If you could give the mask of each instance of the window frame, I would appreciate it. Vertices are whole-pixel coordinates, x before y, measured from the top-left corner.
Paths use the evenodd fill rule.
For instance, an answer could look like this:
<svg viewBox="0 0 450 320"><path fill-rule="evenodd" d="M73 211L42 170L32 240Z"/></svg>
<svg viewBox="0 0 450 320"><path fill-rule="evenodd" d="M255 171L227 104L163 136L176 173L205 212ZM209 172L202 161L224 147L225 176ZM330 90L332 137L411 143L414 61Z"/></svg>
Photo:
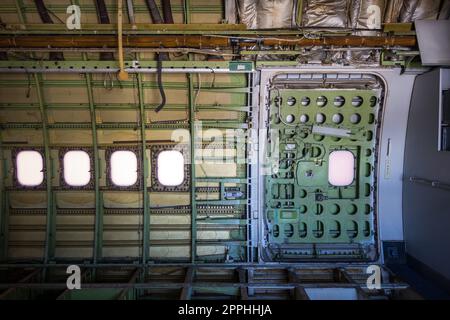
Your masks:
<svg viewBox="0 0 450 320"><path fill-rule="evenodd" d="M150 146L151 158L151 183L150 190L154 192L186 192L190 190L190 170L189 147L185 144L178 144L174 145L168 144L161 144L159 145L154 145ZM176 186L166 186L160 183L158 177L158 160L159 154L164 151L177 151L181 153L184 159L184 177L183 181L180 185Z"/></svg>
<svg viewBox="0 0 450 320"><path fill-rule="evenodd" d="M143 174L142 167L142 154L139 147L134 146L125 146L121 147L114 147L105 149L106 169L106 180L107 188L113 190L121 190L136 191L141 189L142 187ZM136 171L137 173L137 177L136 181L133 185L127 186L119 186L115 184L112 180L111 174L112 174L111 160L112 154L117 151L130 151L134 153L136 157L137 161L137 167Z"/></svg>
<svg viewBox="0 0 450 320"><path fill-rule="evenodd" d="M45 153L43 147L23 147L19 148L14 148L12 151L13 176L13 187L17 189L36 190L45 190L47 182L47 171ZM34 151L38 152L41 156L43 161L43 165L42 169L43 177L41 184L34 186L28 186L21 184L18 178L17 157L19 153L25 151Z"/></svg>
<svg viewBox="0 0 450 320"><path fill-rule="evenodd" d="M65 147L63 148L59 148L59 185L60 189L65 189L65 190L69 189L76 190L90 190L94 189L95 181L95 177L94 158L93 149L84 147ZM70 185L65 181L64 174L64 157L66 153L71 151L82 151L87 153L89 157L90 163L90 178L89 183L83 186L74 186Z"/></svg>

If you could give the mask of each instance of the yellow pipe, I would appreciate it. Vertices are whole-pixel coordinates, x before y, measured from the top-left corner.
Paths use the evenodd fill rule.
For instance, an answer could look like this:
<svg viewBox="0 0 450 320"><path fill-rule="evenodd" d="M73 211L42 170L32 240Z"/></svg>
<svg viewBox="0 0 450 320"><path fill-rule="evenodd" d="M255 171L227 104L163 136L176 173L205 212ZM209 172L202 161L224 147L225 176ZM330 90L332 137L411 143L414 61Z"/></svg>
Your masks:
<svg viewBox="0 0 450 320"><path fill-rule="evenodd" d="M125 70L124 63L123 46L122 29L122 20L123 16L122 11L122 1L124 0L118 0L118 14L117 18L118 32L118 46L119 64L120 72L119 70L118 79L121 80L128 80L128 74Z"/></svg>

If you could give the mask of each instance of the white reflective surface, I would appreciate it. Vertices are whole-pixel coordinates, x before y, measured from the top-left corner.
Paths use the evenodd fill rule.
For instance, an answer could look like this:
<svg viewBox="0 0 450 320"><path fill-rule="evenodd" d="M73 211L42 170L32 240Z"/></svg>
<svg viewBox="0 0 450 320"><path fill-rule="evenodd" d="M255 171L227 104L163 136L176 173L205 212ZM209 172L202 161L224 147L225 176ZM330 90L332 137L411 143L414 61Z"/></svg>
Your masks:
<svg viewBox="0 0 450 320"><path fill-rule="evenodd" d="M157 172L158 180L162 185L167 186L177 186L183 183L184 177L184 158L180 151L170 150L172 151L163 151L159 153L158 158L157 165L158 167Z"/></svg>
<svg viewBox="0 0 450 320"><path fill-rule="evenodd" d="M44 179L43 166L43 157L39 152L35 151L22 151L17 154L16 162L17 174L17 178L19 183L24 186L37 186L41 184Z"/></svg>
<svg viewBox="0 0 450 320"><path fill-rule="evenodd" d="M64 171L64 179L67 184L71 186L84 186L88 184L91 178L90 171L90 157L85 151L81 151L69 151L65 154L63 159Z"/></svg>
<svg viewBox="0 0 450 320"><path fill-rule="evenodd" d="M137 158L135 154L131 151L115 151L111 156L111 179L114 184L118 186L130 186L136 183L137 179Z"/></svg>
<svg viewBox="0 0 450 320"><path fill-rule="evenodd" d="M355 158L353 154L349 151L343 150L338 151L334 151L330 153L329 158L328 179L329 183L335 186L348 186L353 182L355 174Z"/></svg>

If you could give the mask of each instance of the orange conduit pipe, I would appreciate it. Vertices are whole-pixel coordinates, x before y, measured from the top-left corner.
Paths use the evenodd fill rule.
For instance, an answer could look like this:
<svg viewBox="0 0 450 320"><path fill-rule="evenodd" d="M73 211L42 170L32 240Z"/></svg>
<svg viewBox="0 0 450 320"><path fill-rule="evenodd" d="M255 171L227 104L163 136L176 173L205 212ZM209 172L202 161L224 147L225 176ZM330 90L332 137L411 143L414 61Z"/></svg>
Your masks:
<svg viewBox="0 0 450 320"><path fill-rule="evenodd" d="M119 67L120 71L119 69L118 79L122 81L127 80L128 80L128 74L125 70L124 63L123 46L122 29L123 18L122 7L122 1L124 0L118 0L118 14L117 18L118 30L118 47Z"/></svg>

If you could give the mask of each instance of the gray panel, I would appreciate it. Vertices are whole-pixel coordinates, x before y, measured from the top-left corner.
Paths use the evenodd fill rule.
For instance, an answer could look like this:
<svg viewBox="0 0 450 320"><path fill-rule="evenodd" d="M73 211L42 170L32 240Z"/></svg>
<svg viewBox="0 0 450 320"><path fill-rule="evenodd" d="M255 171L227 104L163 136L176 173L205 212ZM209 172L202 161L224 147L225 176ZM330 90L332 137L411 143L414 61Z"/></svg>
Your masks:
<svg viewBox="0 0 450 320"><path fill-rule="evenodd" d="M438 65L445 66L450 66L450 20L439 20L435 21L431 20L420 20L415 22L420 53L423 65L427 65L434 66Z"/></svg>
<svg viewBox="0 0 450 320"><path fill-rule="evenodd" d="M444 189L434 188L429 184L419 181L440 181L444 183L450 183L450 152L439 152L437 146L438 137L440 85L443 69L436 69L417 78L413 92L411 108L408 124L407 137L405 151L403 202L404 210L404 229L407 253L439 273L450 279L450 256L449 252L450 234L448 230L450 223L450 208L449 203L450 191ZM410 182L408 177L417 177L419 182Z"/></svg>

